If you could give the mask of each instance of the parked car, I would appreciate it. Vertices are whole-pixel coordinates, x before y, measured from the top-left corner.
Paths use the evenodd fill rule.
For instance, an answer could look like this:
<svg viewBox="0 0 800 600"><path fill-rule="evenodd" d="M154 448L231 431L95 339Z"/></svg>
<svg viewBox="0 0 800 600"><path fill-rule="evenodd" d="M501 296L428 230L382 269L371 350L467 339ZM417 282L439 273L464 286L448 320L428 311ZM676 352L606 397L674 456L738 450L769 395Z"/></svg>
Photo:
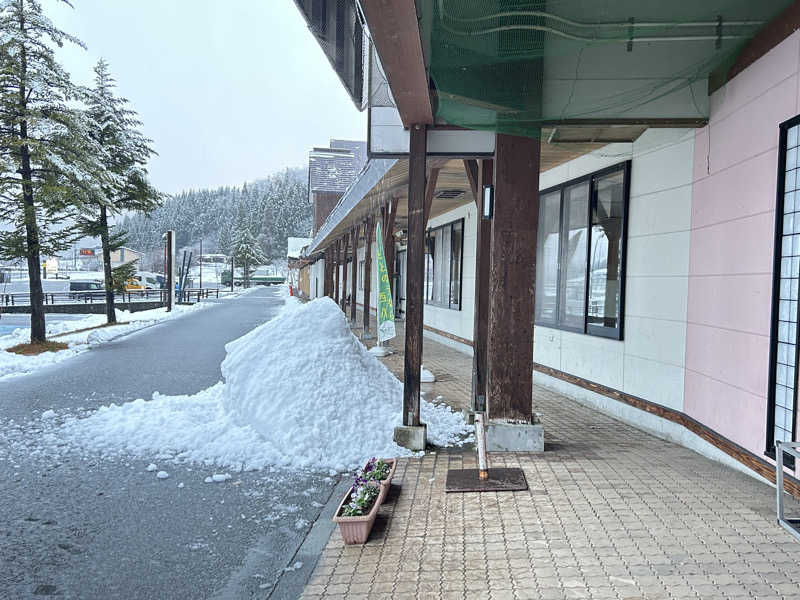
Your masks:
<svg viewBox="0 0 800 600"><path fill-rule="evenodd" d="M94 291L100 291L104 290L104 285L100 282L93 280L83 280L85 281L71 279L69 283L69 292Z"/></svg>
<svg viewBox="0 0 800 600"><path fill-rule="evenodd" d="M138 289L161 289L163 286L163 276L150 272L141 272L141 271L136 274L135 279L143 286Z"/></svg>

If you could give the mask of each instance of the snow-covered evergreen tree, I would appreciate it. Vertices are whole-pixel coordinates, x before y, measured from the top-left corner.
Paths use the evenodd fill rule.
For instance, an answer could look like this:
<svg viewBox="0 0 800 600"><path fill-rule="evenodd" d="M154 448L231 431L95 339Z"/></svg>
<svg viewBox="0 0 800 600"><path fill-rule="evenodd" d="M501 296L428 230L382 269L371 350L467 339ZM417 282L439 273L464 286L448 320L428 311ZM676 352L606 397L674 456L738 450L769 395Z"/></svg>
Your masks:
<svg viewBox="0 0 800 600"><path fill-rule="evenodd" d="M74 220L83 204L112 179L100 161L104 151L89 137L85 112L75 107L75 102L84 99L85 90L72 83L68 74L55 59L53 48L68 42L82 46L80 40L58 29L45 15L38 0L0 0L0 158L0 218L13 226L13 230L0 233L0 259L25 258L28 266L31 309L31 343L45 342L45 318L40 266L42 256L63 250L80 234Z"/></svg>
<svg viewBox="0 0 800 600"><path fill-rule="evenodd" d="M257 266L267 263L269 259L261 249L257 239L253 232L250 219L248 215L248 205L243 202L239 205L239 209L233 232L233 242L232 253L236 264L242 269L245 287L249 287L250 278Z"/></svg>
<svg viewBox="0 0 800 600"><path fill-rule="evenodd" d="M148 253L150 240L160 239L161 232L173 228L176 232L178 247L196 246L201 236L207 252L217 251L230 255L240 205L244 205L250 228L268 262L285 258L287 238L291 236L307 236L312 226L312 212L308 202L306 173L300 169L287 169L263 179L252 181L241 187L221 187L216 189L190 190L173 196L148 217L141 215L128 215L121 225L130 236L131 245Z"/></svg>
<svg viewBox="0 0 800 600"><path fill-rule="evenodd" d="M105 61L100 59L95 67L95 85L88 97L88 113L90 125L90 136L104 151L102 158L104 168L115 176L109 183L101 188L101 193L90 199L88 209L80 221L86 234L101 239L105 282L107 323L115 323L114 294L111 260L111 252L128 242L123 231L112 232L109 223L109 216L128 210L138 211L146 216L159 206L163 198L149 182L146 167L147 162L154 153L152 142L139 131L141 124L135 111L130 108L127 99L115 95L116 84Z"/></svg>

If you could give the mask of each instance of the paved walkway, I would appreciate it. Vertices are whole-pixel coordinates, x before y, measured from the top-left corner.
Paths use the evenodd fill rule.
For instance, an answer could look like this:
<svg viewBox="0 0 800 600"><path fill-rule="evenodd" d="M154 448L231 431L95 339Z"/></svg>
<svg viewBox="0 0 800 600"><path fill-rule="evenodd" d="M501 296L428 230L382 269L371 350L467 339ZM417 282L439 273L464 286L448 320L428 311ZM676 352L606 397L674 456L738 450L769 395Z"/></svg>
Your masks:
<svg viewBox="0 0 800 600"><path fill-rule="evenodd" d="M337 530L332 536L304 592L303 598L383 598L524 599L635 599L800 598L800 545L775 523L774 490L745 475L575 403L564 396L535 385L534 402L545 426L547 450L542 454L491 454L492 466L521 466L531 489L520 493L444 494L447 469L476 466L473 452L444 451L399 462L392 494L381 509L370 540L365 546L344 546ZM440 379L428 392L428 398L440 396L457 407L467 401L472 358L426 338L423 361ZM402 358L398 353L385 361L397 374L402 368Z"/></svg>

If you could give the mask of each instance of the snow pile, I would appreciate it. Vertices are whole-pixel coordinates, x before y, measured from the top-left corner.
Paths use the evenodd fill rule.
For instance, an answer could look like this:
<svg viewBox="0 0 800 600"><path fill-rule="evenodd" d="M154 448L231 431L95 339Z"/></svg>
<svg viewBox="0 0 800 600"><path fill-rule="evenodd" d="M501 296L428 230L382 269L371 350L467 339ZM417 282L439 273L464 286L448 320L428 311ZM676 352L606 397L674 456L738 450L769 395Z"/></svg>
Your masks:
<svg viewBox="0 0 800 600"><path fill-rule="evenodd" d="M177 318L200 309L214 305L209 303L197 303L193 305L176 305L172 312L167 312L165 307L132 313L120 309L116 310L117 320L122 324L69 334L69 332L102 326L106 321L106 315L89 315L80 320L60 321L47 326L48 339L69 344L67 349L54 352L47 352L30 356L25 356L4 351L5 349L20 344L30 342L30 328L20 328L7 335L0 336L0 378L33 372L40 368L60 362L85 351L93 347L161 322Z"/></svg>
<svg viewBox="0 0 800 600"><path fill-rule="evenodd" d="M127 454L223 467L236 471L258 469L269 466L343 471L354 467L370 456L400 456L410 454L392 441L394 427L401 422L402 384L351 334L344 315L332 300L324 298L303 304L291 298L277 317L225 346L228 354L221 366L225 381L192 396L165 396L155 393L152 401L137 400L126 404L105 406L86 419L70 419L62 428L64 435L75 444L108 454ZM471 430L460 415L445 405L438 406L422 401L422 420L427 423L429 440L436 445L458 444Z"/></svg>

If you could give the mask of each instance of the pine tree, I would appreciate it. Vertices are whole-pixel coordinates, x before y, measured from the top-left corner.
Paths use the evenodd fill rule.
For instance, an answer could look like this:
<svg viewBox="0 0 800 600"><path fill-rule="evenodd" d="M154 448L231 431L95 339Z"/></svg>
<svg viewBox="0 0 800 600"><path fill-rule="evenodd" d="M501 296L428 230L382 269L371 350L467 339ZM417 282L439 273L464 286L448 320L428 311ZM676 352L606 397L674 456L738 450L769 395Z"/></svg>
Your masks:
<svg viewBox="0 0 800 600"><path fill-rule="evenodd" d="M122 264L112 270L112 286L116 292L122 294L124 293L127 282L134 278L138 269L138 259L130 262Z"/></svg>
<svg viewBox="0 0 800 600"><path fill-rule="evenodd" d="M163 202L162 195L151 186L147 178L146 164L153 154L152 141L144 137L138 129L141 125L134 110L128 107L128 100L115 95L116 84L108 69L108 64L102 59L95 65L95 86L88 98L88 111L91 138L103 149L102 162L106 170L115 176L90 201L89 211L82 217L82 225L86 235L101 238L105 282L107 323L116 323L114 304L114 289L110 253L128 242L123 232L111 232L108 220L109 215L118 214L124 211L138 211L144 214L150 213Z"/></svg>
<svg viewBox="0 0 800 600"><path fill-rule="evenodd" d="M243 270L245 287L249 287L250 278L256 266L264 264L269 261L259 246L258 241L251 228L251 221L248 216L247 206L244 202L240 202L238 214L234 227L233 236L233 250L232 254L236 264L240 266Z"/></svg>
<svg viewBox="0 0 800 600"><path fill-rule="evenodd" d="M89 137L85 114L73 105L84 97L84 90L71 82L69 76L55 59L53 48L68 42L83 46L80 40L56 28L44 14L38 0L0 0L0 169L0 219L12 224L13 230L0 233L0 259L26 258L28 268L31 311L31 343L43 343L46 339L44 304L40 267L41 257L64 249L79 235L74 219L86 199L97 193L108 177L98 159L103 153Z"/></svg>

